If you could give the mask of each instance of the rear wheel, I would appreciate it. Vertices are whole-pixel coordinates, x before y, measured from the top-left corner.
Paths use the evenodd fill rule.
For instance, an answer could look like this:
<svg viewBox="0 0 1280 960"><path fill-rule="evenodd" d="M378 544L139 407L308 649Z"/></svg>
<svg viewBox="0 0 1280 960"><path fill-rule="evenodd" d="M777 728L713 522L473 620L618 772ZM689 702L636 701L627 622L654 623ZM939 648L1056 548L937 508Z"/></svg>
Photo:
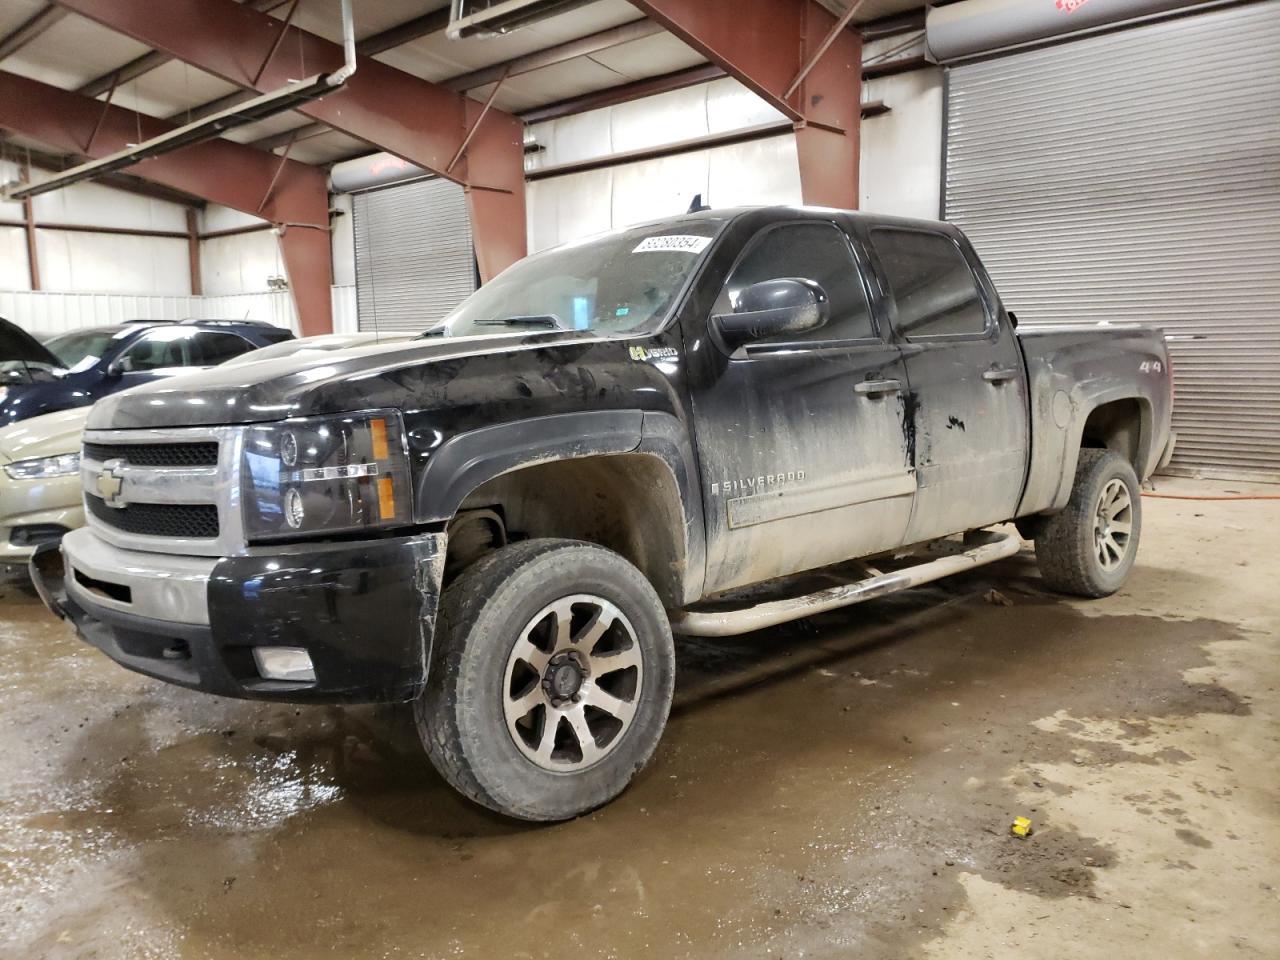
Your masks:
<svg viewBox="0 0 1280 960"><path fill-rule="evenodd" d="M652 587L638 570L619 555L591 544L559 540L532 540L501 548L467 568L443 596L427 688L414 709L419 733L433 763L451 785L475 801L506 815L528 820L564 820L589 811L616 797L651 757L666 723L674 685L674 649L665 610Z"/></svg>
<svg viewBox="0 0 1280 960"><path fill-rule="evenodd" d="M1068 505L1060 512L1045 519L1035 541L1037 562L1045 581L1055 590L1088 597L1100 597L1112 594L1124 584L1135 560L1141 528L1141 502L1139 481L1130 463L1114 451L1084 448L1080 453L1074 484Z"/></svg>

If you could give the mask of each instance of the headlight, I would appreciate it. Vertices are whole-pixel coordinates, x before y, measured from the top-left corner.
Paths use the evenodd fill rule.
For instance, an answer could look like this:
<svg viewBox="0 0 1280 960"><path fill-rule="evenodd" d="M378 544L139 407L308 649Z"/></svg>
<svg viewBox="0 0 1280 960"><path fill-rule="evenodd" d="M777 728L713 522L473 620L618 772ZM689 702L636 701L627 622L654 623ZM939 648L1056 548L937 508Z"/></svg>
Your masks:
<svg viewBox="0 0 1280 960"><path fill-rule="evenodd" d="M80 455L79 452L50 457L21 460L4 465L5 472L13 479L38 479L59 477L77 474L80 469Z"/></svg>
<svg viewBox="0 0 1280 960"><path fill-rule="evenodd" d="M374 411L328 417L292 420L246 429L242 465L242 506L245 531L249 540L315 535L404 524L412 520L410 475L400 415L394 411Z"/></svg>

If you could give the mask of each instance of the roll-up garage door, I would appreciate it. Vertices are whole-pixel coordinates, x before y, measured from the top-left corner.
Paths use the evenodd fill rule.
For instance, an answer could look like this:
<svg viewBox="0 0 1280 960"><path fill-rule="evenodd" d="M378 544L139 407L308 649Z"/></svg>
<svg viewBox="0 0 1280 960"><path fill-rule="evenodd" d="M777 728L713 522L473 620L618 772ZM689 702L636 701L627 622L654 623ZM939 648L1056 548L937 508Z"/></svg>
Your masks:
<svg viewBox="0 0 1280 960"><path fill-rule="evenodd" d="M1150 321L1164 325L1174 360L1176 394L1174 421L1179 438L1171 472L1275 479L1280 476L1280 2L1224 8L949 69L944 215L967 230L1009 305L1026 322Z"/></svg>
<svg viewBox="0 0 1280 960"><path fill-rule="evenodd" d="M422 331L433 325L476 288L476 274L471 229L463 187L443 179L430 179L356 194L353 198L357 299L359 329L383 332L397 330Z"/></svg>

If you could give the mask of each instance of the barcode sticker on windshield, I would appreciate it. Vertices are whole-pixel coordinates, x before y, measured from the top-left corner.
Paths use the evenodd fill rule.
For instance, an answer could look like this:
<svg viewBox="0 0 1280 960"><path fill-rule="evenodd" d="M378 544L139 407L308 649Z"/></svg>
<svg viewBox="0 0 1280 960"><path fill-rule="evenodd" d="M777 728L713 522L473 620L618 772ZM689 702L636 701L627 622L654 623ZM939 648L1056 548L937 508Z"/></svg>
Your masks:
<svg viewBox="0 0 1280 960"><path fill-rule="evenodd" d="M710 237L690 235L663 235L650 237L644 240L634 249L633 253L660 251L663 252L672 251L694 253L699 253L704 250L711 241Z"/></svg>

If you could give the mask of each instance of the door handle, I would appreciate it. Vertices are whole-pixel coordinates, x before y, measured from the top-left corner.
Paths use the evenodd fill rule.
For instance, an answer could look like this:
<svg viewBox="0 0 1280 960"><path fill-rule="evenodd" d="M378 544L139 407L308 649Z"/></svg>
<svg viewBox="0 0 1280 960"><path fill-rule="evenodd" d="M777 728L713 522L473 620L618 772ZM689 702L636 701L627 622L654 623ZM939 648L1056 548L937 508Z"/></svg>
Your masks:
<svg viewBox="0 0 1280 960"><path fill-rule="evenodd" d="M1002 369L991 369L986 371L982 374L982 378L991 383L995 384L1014 379L1019 374L1019 370L1015 368L1004 368Z"/></svg>
<svg viewBox="0 0 1280 960"><path fill-rule="evenodd" d="M901 392L901 381L894 379L870 380L860 382L853 387L857 394L872 396Z"/></svg>

